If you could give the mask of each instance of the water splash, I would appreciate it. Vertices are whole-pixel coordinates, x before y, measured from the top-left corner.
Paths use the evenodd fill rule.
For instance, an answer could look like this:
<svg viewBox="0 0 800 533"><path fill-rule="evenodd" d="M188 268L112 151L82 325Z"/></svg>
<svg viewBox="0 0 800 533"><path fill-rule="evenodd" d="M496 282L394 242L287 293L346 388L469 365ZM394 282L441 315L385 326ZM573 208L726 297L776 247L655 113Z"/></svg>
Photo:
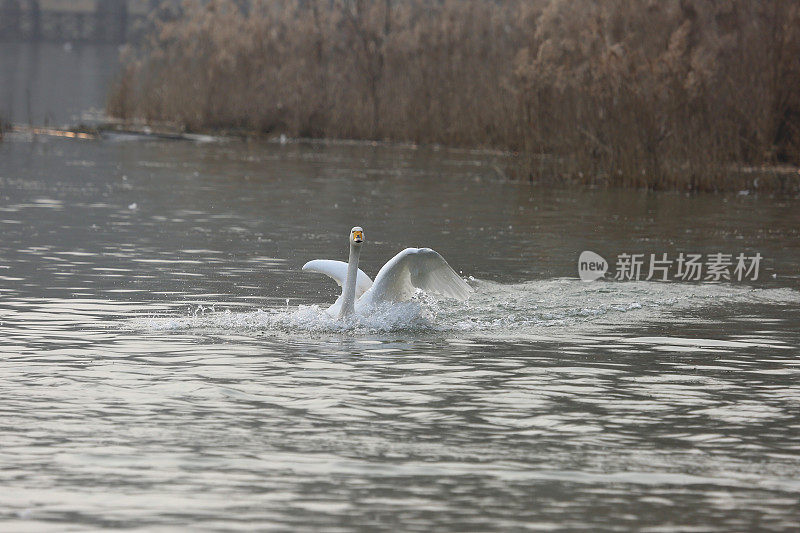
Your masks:
<svg viewBox="0 0 800 533"><path fill-rule="evenodd" d="M188 315L180 317L158 317L138 318L133 321L133 328L157 331L180 330L227 330L247 332L265 331L286 332L333 333L351 333L366 332L371 333L397 331L421 331L433 329L430 314L417 300L400 304L375 307L369 314L356 314L341 320L326 313L327 306L305 305L294 307L261 309L250 312L237 312L226 309L218 312L212 307L200 306L190 311Z"/></svg>
<svg viewBox="0 0 800 533"><path fill-rule="evenodd" d="M152 331L213 330L248 332L315 333L337 333L355 335L394 332L425 333L433 332L490 333L502 336L527 333L543 328L572 328L600 324L605 326L648 321L669 315L675 311L718 305L732 305L756 302L775 303L800 301L800 292L789 289L754 289L749 287L718 284L690 284L649 282L623 283L603 282L588 284L572 279L559 279L507 284L471 279L476 291L466 302L442 299L420 292L409 302L375 307L368 314L357 314L345 319L332 318L326 311L328 305L304 305L262 309L244 312L217 309L213 306L197 306L184 316L162 316L139 318L132 321L132 328Z"/></svg>

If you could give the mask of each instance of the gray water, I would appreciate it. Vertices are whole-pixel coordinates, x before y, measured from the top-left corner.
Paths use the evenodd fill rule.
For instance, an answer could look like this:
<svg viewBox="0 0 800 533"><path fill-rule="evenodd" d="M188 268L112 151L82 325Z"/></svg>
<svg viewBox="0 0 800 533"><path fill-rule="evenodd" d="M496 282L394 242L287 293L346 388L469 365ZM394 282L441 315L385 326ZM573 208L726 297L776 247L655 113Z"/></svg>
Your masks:
<svg viewBox="0 0 800 533"><path fill-rule="evenodd" d="M0 42L0 119L5 122L30 125L59 127L80 124L91 124L101 119L108 91L119 68L119 47L115 45L56 43L16 43Z"/></svg>
<svg viewBox="0 0 800 533"><path fill-rule="evenodd" d="M546 190L498 180L483 155L386 147L212 143L86 141L13 137L0 144L0 316L2 393L0 397L0 530L128 529L505 530L525 529L792 530L800 519L800 391L798 259L798 200L753 196L690 196L628 192ZM345 259L348 230L357 223L366 229L362 268L373 276L383 262L405 246L424 245L438 249L477 291L464 304L421 295L410 304L343 323L328 318L323 311L337 296L334 282L299 270L309 258ZM577 256L584 248L602 252L759 251L765 258L762 281L717 283L577 281Z"/></svg>
<svg viewBox="0 0 800 533"><path fill-rule="evenodd" d="M118 138L90 141L8 135L0 150L0 531L133 530L507 531L512 530L795 531L800 523L800 234L800 200L755 194L720 196L560 190L501 181L494 168L498 156L405 147L306 144L142 142ZM313 258L346 259L348 230L356 224L365 228L362 268L373 277L382 264L405 246L434 247L476 290L463 304L422 294L412 302L340 323L323 312L338 296L335 282L299 269ZM612 261L621 253L762 253L760 279L737 282L578 281L577 257L590 249Z"/></svg>

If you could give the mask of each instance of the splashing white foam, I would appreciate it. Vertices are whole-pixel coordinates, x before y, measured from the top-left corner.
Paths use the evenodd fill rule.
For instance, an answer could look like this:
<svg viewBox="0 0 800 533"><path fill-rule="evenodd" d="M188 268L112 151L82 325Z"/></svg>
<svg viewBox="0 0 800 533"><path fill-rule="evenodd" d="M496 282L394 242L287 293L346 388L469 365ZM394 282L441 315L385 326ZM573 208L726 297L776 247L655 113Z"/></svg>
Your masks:
<svg viewBox="0 0 800 533"><path fill-rule="evenodd" d="M717 284L693 284L642 282L611 283L603 282L588 284L572 279L556 279L513 284L503 284L477 280L470 280L476 291L467 302L441 300L421 292L410 302L376 307L366 314L357 314L342 320L328 315L323 307L316 305L263 309L248 312L218 311L211 307L198 307L185 316L137 318L130 324L133 328L153 331L218 330L247 332L324 333L358 335L387 332L429 332L496 333L502 335L528 332L541 328L578 327L592 324L601 319L606 323L618 324L651 320L673 309L697 308L725 303L800 301L800 292L789 289L754 289L744 286Z"/></svg>
<svg viewBox="0 0 800 533"><path fill-rule="evenodd" d="M210 330L307 332L316 333L371 333L410 330L421 331L433 329L429 314L417 300L400 304L373 308L369 314L355 314L341 320L328 314L325 308L315 305L301 305L295 308L284 308L262 309L252 312L217 311L206 307L203 312L192 311L189 315L181 317L156 317L135 319L134 328L154 331L203 329Z"/></svg>

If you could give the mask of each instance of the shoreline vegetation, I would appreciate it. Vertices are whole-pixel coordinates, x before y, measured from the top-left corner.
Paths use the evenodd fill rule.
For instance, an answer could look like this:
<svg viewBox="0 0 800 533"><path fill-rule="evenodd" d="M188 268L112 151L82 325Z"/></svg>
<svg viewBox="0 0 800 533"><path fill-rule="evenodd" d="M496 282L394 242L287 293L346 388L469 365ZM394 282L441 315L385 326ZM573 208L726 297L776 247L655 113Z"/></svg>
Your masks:
<svg viewBox="0 0 800 533"><path fill-rule="evenodd" d="M169 21L161 22L142 45L124 52L124 70L109 95L107 112L126 123L167 123L184 132L388 141L505 151L516 155L502 173L510 179L659 190L718 191L750 189L798 192L800 173L784 170L800 165L800 4L795 0L728 0L720 3L701 0L507 0L390 0L276 1L187 0Z"/></svg>

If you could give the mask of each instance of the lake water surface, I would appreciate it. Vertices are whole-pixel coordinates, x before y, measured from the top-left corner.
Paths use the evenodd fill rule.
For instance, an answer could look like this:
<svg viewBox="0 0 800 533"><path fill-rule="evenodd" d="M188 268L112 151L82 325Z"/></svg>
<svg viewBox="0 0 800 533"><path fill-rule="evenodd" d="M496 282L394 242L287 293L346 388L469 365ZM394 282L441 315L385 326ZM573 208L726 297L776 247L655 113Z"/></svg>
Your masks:
<svg viewBox="0 0 800 533"><path fill-rule="evenodd" d="M113 45L54 43L18 43L0 42L0 118L4 122L41 126L64 126L95 123L102 115L108 90L119 68L119 46Z"/></svg>
<svg viewBox="0 0 800 533"><path fill-rule="evenodd" d="M547 190L498 180L484 155L387 147L214 143L94 141L12 137L0 145L0 317L2 394L0 398L0 528L6 530L125 529L512 530L518 529L791 530L800 520L800 319L798 283L798 200L752 196L711 196ZM477 292L465 303L421 297L410 304L341 324L322 312L338 293L332 280L299 271L312 258L346 259L347 232L356 223L366 228L362 267L369 275L405 246L433 246L468 280ZM610 257L623 252L758 252L765 257L760 281L719 283L578 281L576 256L588 248Z"/></svg>
<svg viewBox="0 0 800 533"><path fill-rule="evenodd" d="M466 152L381 146L223 142L155 142L118 138L90 141L8 135L0 149L0 531L128 530L511 531L516 530L797 531L800 516L800 199L750 194L718 196L548 189L499 180L494 157ZM365 228L362 268L370 275L404 246L429 246L441 252L476 290L462 303L420 295L411 303L341 323L323 313L339 289L329 278L299 271L310 258L347 259L347 234L354 224ZM724 282L578 281L577 260L582 250L593 250L612 262L621 253L760 253L764 258L758 281Z"/></svg>

